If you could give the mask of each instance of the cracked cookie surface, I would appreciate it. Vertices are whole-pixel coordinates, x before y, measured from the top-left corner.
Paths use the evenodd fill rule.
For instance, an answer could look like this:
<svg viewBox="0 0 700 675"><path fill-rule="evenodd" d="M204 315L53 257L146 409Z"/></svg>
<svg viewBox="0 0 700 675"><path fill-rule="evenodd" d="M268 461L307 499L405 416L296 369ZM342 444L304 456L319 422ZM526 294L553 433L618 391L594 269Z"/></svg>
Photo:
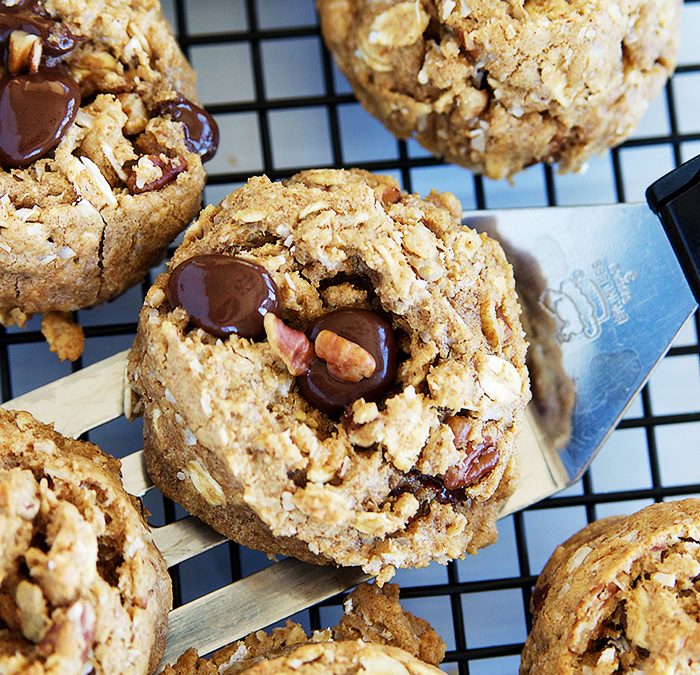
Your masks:
<svg viewBox="0 0 700 675"><path fill-rule="evenodd" d="M195 77L178 46L156 0L47 0L36 6L56 24L76 37L74 49L60 57L47 57L52 66L39 72L60 71L79 86L82 104L55 149L23 167L0 166L0 322L21 324L33 313L68 312L109 300L140 280L197 212L205 178L200 155L189 138L179 110L171 103L183 97L196 102ZM12 21L15 3L5 0L0 6L0 21ZM74 359L74 349L61 350L61 354ZM31 105L21 115L32 113ZM0 75L11 76L0 67Z"/></svg>
<svg viewBox="0 0 700 675"><path fill-rule="evenodd" d="M591 155L602 152L628 137L675 67L681 0L673 0L410 0L318 0L324 38L363 106L400 138L414 137L435 154L493 178L507 177L536 162L558 163L561 171L579 170Z"/></svg>
<svg viewBox="0 0 700 675"><path fill-rule="evenodd" d="M344 601L344 615L336 626L307 635L301 625L288 621L284 628L278 628L269 633L258 631L214 653L210 659L198 658L194 650L186 651L174 666L165 668L164 675L236 675L240 673L313 672L334 673L374 673L438 673L437 667L444 657L446 645L427 622L404 610L399 602L399 588L391 583L379 589L375 585L361 584Z"/></svg>
<svg viewBox="0 0 700 675"><path fill-rule="evenodd" d="M495 519L514 482L513 440L529 395L523 336L511 268L497 243L460 224L461 208L454 195L433 193L425 199L401 192L393 179L360 171L311 170L278 184L264 177L253 178L218 205L207 207L187 232L169 267L147 294L128 368L137 411L144 410L146 467L158 488L223 534L253 548L324 564L359 565L385 582L398 567L418 567L463 556L495 540ZM359 398L338 419L310 405L271 342L265 339L219 338L194 325L184 308L170 305L168 285L172 270L186 260L213 255L235 256L262 267L275 281L279 301L278 318L302 341L304 331L337 310L383 314L399 344L399 367L387 393L374 402Z"/></svg>
<svg viewBox="0 0 700 675"><path fill-rule="evenodd" d="M162 556L155 547L135 499L128 495L121 485L119 461L103 454L95 445L64 438L26 413L0 412L0 647L0 673L30 675L80 673L137 675L154 672L164 651L168 613L172 603L171 582Z"/></svg>
<svg viewBox="0 0 700 675"><path fill-rule="evenodd" d="M551 674L586 673L601 675L616 673L675 673L686 675L700 672L700 499L688 499L684 501L655 504L629 516L602 519L588 526L557 548L538 579L533 596L533 627L523 651L521 673Z"/></svg>

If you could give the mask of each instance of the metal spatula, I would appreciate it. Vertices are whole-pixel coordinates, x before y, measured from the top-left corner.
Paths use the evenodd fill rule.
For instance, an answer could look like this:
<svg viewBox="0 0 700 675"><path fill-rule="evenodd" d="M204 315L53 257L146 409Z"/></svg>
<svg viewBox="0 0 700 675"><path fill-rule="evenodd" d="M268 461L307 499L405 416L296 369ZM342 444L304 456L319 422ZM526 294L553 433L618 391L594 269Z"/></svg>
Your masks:
<svg viewBox="0 0 700 675"><path fill-rule="evenodd" d="M544 411L552 401L535 401L529 407L517 447L521 469L519 486L502 511L504 516L551 495L577 481L697 305L683 273L700 299L700 156L654 184L647 193L651 207L661 216L663 226L645 204L490 211L465 214L464 223L488 231L501 240L516 263L516 274L521 293L535 298L540 312L555 333L560 373L574 384L569 439L553 434ZM181 652L193 645L203 654L304 609L360 582L367 577L357 568L318 567L288 559L172 611L165 662L173 662ZM4 408L25 410L69 436L76 436L123 415L125 351L6 403ZM154 540L172 566L217 545L225 539L194 518L190 517L153 530ZM122 459L124 486L134 495L141 496L154 487L146 473L141 451Z"/></svg>

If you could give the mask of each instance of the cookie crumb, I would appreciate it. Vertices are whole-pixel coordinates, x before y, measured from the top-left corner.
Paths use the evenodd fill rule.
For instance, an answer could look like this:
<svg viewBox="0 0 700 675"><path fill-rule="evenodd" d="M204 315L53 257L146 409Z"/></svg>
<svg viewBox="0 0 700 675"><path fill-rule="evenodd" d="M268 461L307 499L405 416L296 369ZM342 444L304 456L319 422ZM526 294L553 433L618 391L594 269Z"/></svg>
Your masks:
<svg viewBox="0 0 700 675"><path fill-rule="evenodd" d="M31 315L24 312L17 307L10 309L0 309L0 324L6 327L15 325L20 328L23 328Z"/></svg>
<svg viewBox="0 0 700 675"><path fill-rule="evenodd" d="M58 358L62 361L66 360L75 361L82 355L84 348L84 334L82 329L73 319L69 312L48 312L42 318L41 331L49 345L50 351L57 354Z"/></svg>

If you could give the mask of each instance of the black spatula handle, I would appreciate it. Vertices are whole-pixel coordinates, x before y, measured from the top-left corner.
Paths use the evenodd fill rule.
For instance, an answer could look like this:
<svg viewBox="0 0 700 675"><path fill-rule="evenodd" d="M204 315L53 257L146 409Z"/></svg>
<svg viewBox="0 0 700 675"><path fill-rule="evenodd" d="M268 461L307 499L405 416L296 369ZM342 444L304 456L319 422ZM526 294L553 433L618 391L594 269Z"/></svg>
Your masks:
<svg viewBox="0 0 700 675"><path fill-rule="evenodd" d="M649 206L659 217L681 265L696 299L700 304L700 154L653 183L646 191L646 196Z"/></svg>

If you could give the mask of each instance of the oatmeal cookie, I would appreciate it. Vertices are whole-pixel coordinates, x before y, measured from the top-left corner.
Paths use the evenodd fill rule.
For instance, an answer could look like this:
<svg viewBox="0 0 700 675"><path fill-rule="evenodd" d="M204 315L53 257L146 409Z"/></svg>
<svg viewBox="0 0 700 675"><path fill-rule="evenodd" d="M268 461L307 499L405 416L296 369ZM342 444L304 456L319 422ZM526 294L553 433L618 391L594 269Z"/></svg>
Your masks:
<svg viewBox="0 0 700 675"><path fill-rule="evenodd" d="M228 675L232 673L246 673L250 675L292 675L296 673L303 675L353 675L359 673L363 675L440 675L441 670L423 662L403 650L394 647L378 645L358 640L352 641L310 643L297 646L285 654L260 661L244 669L228 668L217 670L201 660L194 660L194 654L189 653L190 661L184 661L180 670L165 670L166 673L181 675Z"/></svg>
<svg viewBox="0 0 700 675"><path fill-rule="evenodd" d="M453 195L433 192L425 199L401 192L393 179L360 171L310 170L279 184L257 176L218 205L207 207L186 234L168 267L147 294L128 368L136 412L144 411L146 467L158 488L216 529L246 546L322 564L357 565L385 582L398 567L421 567L435 560L445 563L494 541L496 516L514 484L513 440L529 396L524 340L511 268L497 242L460 225L461 206Z"/></svg>
<svg viewBox="0 0 700 675"><path fill-rule="evenodd" d="M627 517L607 517L588 526L557 548L539 578L533 594L533 627L522 655L521 673L551 674L586 673L601 675L616 673L674 673L682 675L700 672L700 499L688 499L683 501L655 504Z"/></svg>
<svg viewBox="0 0 700 675"><path fill-rule="evenodd" d="M149 267L159 260L167 246L198 212L205 176L201 160L212 155L219 140L215 120L196 105L195 76L176 43L157 0L0 0L0 322L22 325L32 313L65 313L109 300L144 277ZM79 340L66 343L53 346L60 356L73 359L83 350ZM56 331L46 330L49 339Z"/></svg>
<svg viewBox="0 0 700 675"><path fill-rule="evenodd" d="M287 672L290 667L296 672L357 672L357 665L363 665L366 673L406 672L396 666L394 671L385 669L401 663L412 673L427 673L440 672L435 668L444 658L446 645L428 623L404 610L399 603L399 588L391 583L380 589L374 585L362 584L344 602L344 615L335 627L307 635L301 625L288 621L284 628L277 628L269 634L259 631L218 651L209 660L198 658L193 648L184 653L175 665L166 667L163 675L236 675L240 673L266 673Z"/></svg>
<svg viewBox="0 0 700 675"><path fill-rule="evenodd" d="M363 106L400 138L414 137L433 153L492 178L508 177L536 162L558 163L560 171L579 170L590 156L622 142L632 131L675 67L681 0L462 0L318 0L323 37Z"/></svg>
<svg viewBox="0 0 700 675"><path fill-rule="evenodd" d="M135 675L155 672L164 649L168 614L172 602L171 585L163 557L154 545L136 500L125 492L121 484L119 460L106 456L93 444L66 439L25 413L0 410L0 615L0 673L29 675L82 673Z"/></svg>

